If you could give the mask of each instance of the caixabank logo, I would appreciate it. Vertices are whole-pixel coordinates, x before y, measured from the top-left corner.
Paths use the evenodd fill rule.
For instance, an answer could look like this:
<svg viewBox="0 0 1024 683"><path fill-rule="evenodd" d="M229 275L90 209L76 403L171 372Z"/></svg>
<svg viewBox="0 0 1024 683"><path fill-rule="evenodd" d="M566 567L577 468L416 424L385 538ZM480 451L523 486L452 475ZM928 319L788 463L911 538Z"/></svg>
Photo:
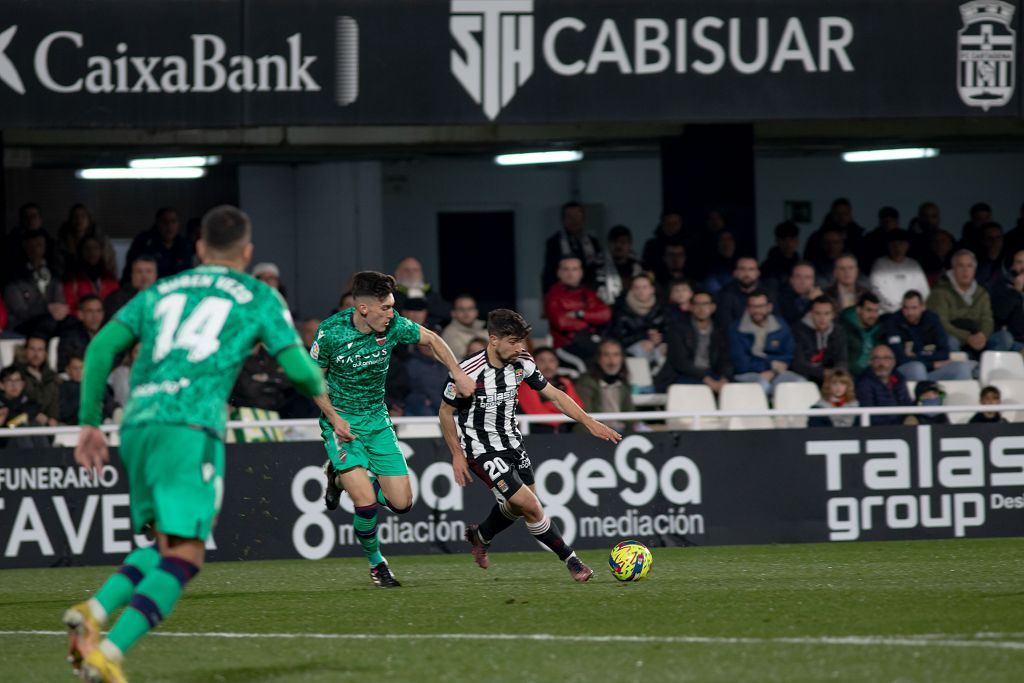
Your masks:
<svg viewBox="0 0 1024 683"><path fill-rule="evenodd" d="M705 77L729 71L743 76L790 71L809 73L855 71L849 50L854 38L854 25L850 19L838 16L802 17L637 17L631 19L560 17L540 27L534 15L534 0L450 0L449 30L454 44L449 54L451 73L489 120L494 120L539 68L566 79L608 73L632 78L661 74L690 75Z"/></svg>
<svg viewBox="0 0 1024 683"><path fill-rule="evenodd" d="M1024 436L998 436L987 440L977 436L935 438L931 426L918 426L914 439L900 438L838 439L806 441L805 454L821 461L827 495L826 512L829 541L869 539L919 538L921 530L934 530L938 536L953 537L984 535L987 525L1023 528L1024 500Z"/></svg>
<svg viewBox="0 0 1024 683"><path fill-rule="evenodd" d="M333 84L320 82L312 71L321 56L305 52L302 32L281 37L278 50L261 54L229 53L229 40L214 33L193 33L176 41L180 48L176 54L147 54L145 46L133 44L127 39L114 43L106 36L101 46L85 33L74 30L56 30L45 33L29 49L32 55L31 63L16 64L10 54L16 40L36 40L19 32L19 25L12 25L0 32L0 83L19 95L26 95L39 90L62 95L84 93L95 95L117 94L250 93L318 93ZM335 100L340 107L350 104L358 97L358 26L352 17L335 17L335 55L334 74Z"/></svg>

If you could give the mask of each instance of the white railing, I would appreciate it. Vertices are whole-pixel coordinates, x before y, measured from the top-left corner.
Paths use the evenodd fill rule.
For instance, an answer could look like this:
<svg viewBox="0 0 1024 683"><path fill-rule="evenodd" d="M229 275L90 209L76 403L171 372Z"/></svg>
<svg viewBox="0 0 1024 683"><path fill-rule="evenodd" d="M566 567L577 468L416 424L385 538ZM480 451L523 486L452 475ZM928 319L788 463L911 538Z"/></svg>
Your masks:
<svg viewBox="0 0 1024 683"><path fill-rule="evenodd" d="M934 406L861 407L821 409L718 410L710 411L641 411L614 413L593 413L595 419L622 421L659 421L673 419L693 419L693 429L699 431L702 419L715 419L738 417L806 417L842 415L858 416L861 426L869 426L871 415L951 414L985 412L997 412L1004 414L1024 411L1024 404ZM228 429L261 428L318 428L318 418L303 419L275 419L240 421L228 421ZM0 438L35 436L50 436L59 434L78 433L80 426L61 426L57 427L21 427L14 429L0 429ZM517 421L528 424L537 423L573 422L572 418L559 414L530 415L518 414ZM406 424L437 424L438 417L396 417L391 419L396 426ZM119 432L120 424L104 424L99 427L104 433Z"/></svg>

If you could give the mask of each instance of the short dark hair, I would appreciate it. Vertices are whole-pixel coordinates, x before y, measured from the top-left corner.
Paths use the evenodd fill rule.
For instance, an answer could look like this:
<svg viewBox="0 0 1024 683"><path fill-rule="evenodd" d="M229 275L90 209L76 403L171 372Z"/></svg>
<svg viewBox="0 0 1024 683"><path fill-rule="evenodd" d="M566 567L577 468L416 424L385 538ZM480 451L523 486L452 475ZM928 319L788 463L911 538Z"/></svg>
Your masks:
<svg viewBox="0 0 1024 683"><path fill-rule="evenodd" d="M385 299L394 292L396 285L396 279L391 275L374 271L360 271L353 276L351 293L354 298L372 298L379 301Z"/></svg>
<svg viewBox="0 0 1024 683"><path fill-rule="evenodd" d="M794 238L799 236L799 227L794 221L785 221L776 225L774 231L774 235L776 239L787 238Z"/></svg>
<svg viewBox="0 0 1024 683"><path fill-rule="evenodd" d="M981 227L983 232L993 228L999 230L1002 235L1003 230L1002 226L998 222L992 221L984 223Z"/></svg>
<svg viewBox="0 0 1024 683"><path fill-rule="evenodd" d="M880 220L888 218L899 219L899 213L897 209L893 207L889 206L883 206L879 211L878 216Z"/></svg>
<svg viewBox="0 0 1024 683"><path fill-rule="evenodd" d="M132 264L133 265L138 262L150 262L157 266L157 260L155 256L149 253L144 253L139 255L133 259Z"/></svg>
<svg viewBox="0 0 1024 683"><path fill-rule="evenodd" d="M98 301L102 304L102 299L98 295L94 294L87 294L78 299L78 308L81 309L82 305L90 301Z"/></svg>
<svg viewBox="0 0 1024 683"><path fill-rule="evenodd" d="M705 295L711 298L713 303L715 302L715 298L713 293L709 290L703 287L693 288L692 298L695 298L699 295Z"/></svg>
<svg viewBox="0 0 1024 683"><path fill-rule="evenodd" d="M619 224L612 227L607 234L607 240L609 243L624 237L628 238L632 241L632 234L630 230L627 226Z"/></svg>
<svg viewBox="0 0 1024 683"><path fill-rule="evenodd" d="M508 309L495 309L488 314L487 325L488 334L499 338L508 337L525 340L533 329L520 314Z"/></svg>
<svg viewBox="0 0 1024 683"><path fill-rule="evenodd" d="M972 216L980 212L986 212L991 213L992 211L991 206L984 202L979 202L972 205L970 209L969 214Z"/></svg>
<svg viewBox="0 0 1024 683"><path fill-rule="evenodd" d="M572 208L578 208L584 211L584 205L577 201L568 201L562 205L560 215L564 217L566 211Z"/></svg>
<svg viewBox="0 0 1024 683"><path fill-rule="evenodd" d="M858 308L863 307L865 303L869 303L880 304L880 300L874 293L870 292L864 292L858 297L856 305Z"/></svg>
<svg viewBox="0 0 1024 683"><path fill-rule="evenodd" d="M7 367L0 370L0 382L6 381L9 377L16 374L21 375L21 371L17 367L12 365Z"/></svg>
<svg viewBox="0 0 1024 683"><path fill-rule="evenodd" d="M555 350L549 346L541 346L534 349L532 354L535 358L541 354L544 353L556 354Z"/></svg>
<svg viewBox="0 0 1024 683"><path fill-rule="evenodd" d="M821 304L826 304L834 308L835 308L835 304L831 298L825 295L821 295L811 300L811 307Z"/></svg>
<svg viewBox="0 0 1024 683"><path fill-rule="evenodd" d="M201 238L208 248L218 252L231 251L241 246L249 241L251 237L251 222L247 214L236 207L229 205L221 205L211 209L203 216L201 226Z"/></svg>
<svg viewBox="0 0 1024 683"><path fill-rule="evenodd" d="M75 351L70 353L67 359L67 363L69 363L73 360L78 360L84 362L84 353L77 351Z"/></svg>
<svg viewBox="0 0 1024 683"><path fill-rule="evenodd" d="M834 199L831 205L831 209L834 209L839 206L851 206L851 203L849 199L845 197L841 197Z"/></svg>
<svg viewBox="0 0 1024 683"><path fill-rule="evenodd" d="M810 261L805 260L801 260L796 263L792 267L791 271L798 267L810 267L815 273L816 271L815 265Z"/></svg>
<svg viewBox="0 0 1024 683"><path fill-rule="evenodd" d="M759 288L755 289L746 296L748 303L750 299L757 297L763 297L769 300L770 303L770 298L767 292L762 289Z"/></svg>
<svg viewBox="0 0 1024 683"><path fill-rule="evenodd" d="M44 346L48 346L49 342L49 337L41 333L37 332L34 332L27 335L24 341L24 345L27 350L28 342L34 339L41 340L44 344Z"/></svg>
<svg viewBox="0 0 1024 683"><path fill-rule="evenodd" d="M989 385L982 388L980 393L980 397L983 398L987 395L994 395L997 399L1001 399L1001 391L997 387Z"/></svg>
<svg viewBox="0 0 1024 683"><path fill-rule="evenodd" d="M924 303L924 298L921 293L917 290L911 289L904 293L901 301L905 301L915 298Z"/></svg>

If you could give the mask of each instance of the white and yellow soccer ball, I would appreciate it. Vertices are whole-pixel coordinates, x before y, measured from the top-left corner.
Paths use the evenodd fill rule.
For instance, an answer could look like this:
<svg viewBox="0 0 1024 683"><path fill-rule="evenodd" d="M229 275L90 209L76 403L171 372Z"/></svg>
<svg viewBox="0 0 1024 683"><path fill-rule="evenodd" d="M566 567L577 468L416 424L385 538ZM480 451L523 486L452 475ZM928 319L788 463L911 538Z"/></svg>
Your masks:
<svg viewBox="0 0 1024 683"><path fill-rule="evenodd" d="M650 550L638 541L629 540L618 543L611 551L609 561L610 570L615 579L625 582L632 581L638 581L647 577L651 570L653 562L653 556Z"/></svg>

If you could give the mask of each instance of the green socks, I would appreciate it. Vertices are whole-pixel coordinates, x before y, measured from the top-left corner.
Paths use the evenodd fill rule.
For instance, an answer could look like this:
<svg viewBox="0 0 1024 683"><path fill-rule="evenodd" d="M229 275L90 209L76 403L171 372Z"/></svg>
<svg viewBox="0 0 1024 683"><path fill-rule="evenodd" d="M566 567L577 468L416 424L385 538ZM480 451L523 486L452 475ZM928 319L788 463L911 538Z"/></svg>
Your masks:
<svg viewBox="0 0 1024 683"><path fill-rule="evenodd" d="M378 503L365 506L355 506L354 532L371 566L375 566L385 560L380 552L380 546L377 531L377 521Z"/></svg>
<svg viewBox="0 0 1024 683"><path fill-rule="evenodd" d="M126 557L122 565L103 585L96 593L90 605L95 616L101 623L105 622L108 616L128 604L136 588L146 575L156 568L160 561L160 555L155 547L135 549Z"/></svg>
<svg viewBox="0 0 1024 683"><path fill-rule="evenodd" d="M154 628L171 613L184 588L199 570L196 566L185 560L175 557L163 557L155 569L147 574L137 586L128 606L109 633L107 640L123 654L150 630Z"/></svg>

